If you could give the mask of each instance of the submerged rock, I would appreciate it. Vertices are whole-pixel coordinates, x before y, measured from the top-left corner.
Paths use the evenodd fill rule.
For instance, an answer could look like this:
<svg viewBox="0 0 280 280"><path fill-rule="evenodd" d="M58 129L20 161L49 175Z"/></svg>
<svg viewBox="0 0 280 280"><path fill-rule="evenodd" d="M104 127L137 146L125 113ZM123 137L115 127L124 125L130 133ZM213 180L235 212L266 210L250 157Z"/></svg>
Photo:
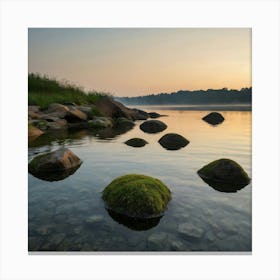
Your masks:
<svg viewBox="0 0 280 280"><path fill-rule="evenodd" d="M198 175L209 185L215 189L224 192L235 192L243 188L250 183L250 179L247 174L244 170L239 164L232 160L228 159L219 159L208 164L203 167L198 171Z"/></svg>
<svg viewBox="0 0 280 280"><path fill-rule="evenodd" d="M133 147L142 147L146 145L147 144L149 143L143 139L139 138L133 138L128 140L124 143L126 144Z"/></svg>
<svg viewBox="0 0 280 280"><path fill-rule="evenodd" d="M75 172L80 166L82 162L72 151L66 148L61 148L57 150L49 153L39 155L32 159L28 166L28 171L36 177L44 180L53 181L61 180L69 176Z"/></svg>
<svg viewBox="0 0 280 280"><path fill-rule="evenodd" d="M180 224L178 228L179 233L186 237L188 239L200 239L202 236L204 232L202 229L192 224L188 223L182 223L184 224Z"/></svg>
<svg viewBox="0 0 280 280"><path fill-rule="evenodd" d="M131 174L119 177L114 180L104 189L102 197L108 209L120 214L130 217L141 218L149 218L161 216L171 198L171 193L167 186L158 179L143 175L135 174Z"/></svg>
<svg viewBox="0 0 280 280"><path fill-rule="evenodd" d="M177 150L189 144L189 141L181 135L173 133L169 133L160 138L159 142L161 146L168 150Z"/></svg>
<svg viewBox="0 0 280 280"><path fill-rule="evenodd" d="M162 131L166 129L167 127L168 126L164 123L158 120L148 120L150 121L146 121L141 124L140 127L141 130L147 133L157 133Z"/></svg>
<svg viewBox="0 0 280 280"><path fill-rule="evenodd" d="M202 118L203 120L212 125L216 125L222 123L224 120L224 118L220 113L216 112L212 112Z"/></svg>

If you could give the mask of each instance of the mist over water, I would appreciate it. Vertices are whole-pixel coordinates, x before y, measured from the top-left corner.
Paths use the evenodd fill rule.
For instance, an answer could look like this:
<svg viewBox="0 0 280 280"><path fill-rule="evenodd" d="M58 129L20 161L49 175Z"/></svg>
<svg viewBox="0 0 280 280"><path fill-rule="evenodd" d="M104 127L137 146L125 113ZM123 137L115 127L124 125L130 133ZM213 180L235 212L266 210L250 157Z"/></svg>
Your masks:
<svg viewBox="0 0 280 280"><path fill-rule="evenodd" d="M56 136L49 140L31 143L28 152L30 161L37 153L54 150L63 145L69 148L82 159L83 163L75 173L61 181L50 182L38 179L29 174L28 204L29 208L29 251L251 251L252 232L251 221L251 183L235 193L226 193L215 190L205 183L197 174L197 170L211 161L222 158L229 158L239 163L251 178L251 112L246 110L219 111L226 120L218 126L212 126L201 120L209 111L202 111L201 107L195 107L196 110L189 110L184 106L140 107L148 112L155 111L166 116L159 119L169 126L165 131L155 134L146 134L138 128L142 121L138 121L133 129L122 134L111 134L100 131L79 131L62 136ZM140 221L130 221L106 210L101 197L103 189L115 178L130 173L146 174L162 180L171 190L172 198L167 210L160 219L146 222ZM167 151L157 142L165 133L179 133L191 142L184 148L176 151ZM133 137L144 138L149 144L141 148L133 148L123 143Z"/></svg>

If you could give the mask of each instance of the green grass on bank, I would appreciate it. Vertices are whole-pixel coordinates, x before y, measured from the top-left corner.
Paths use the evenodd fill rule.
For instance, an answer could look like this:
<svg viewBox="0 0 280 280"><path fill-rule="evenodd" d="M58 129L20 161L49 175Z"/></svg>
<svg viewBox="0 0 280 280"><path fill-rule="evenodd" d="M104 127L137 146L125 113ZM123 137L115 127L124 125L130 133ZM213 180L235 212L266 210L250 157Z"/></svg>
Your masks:
<svg viewBox="0 0 280 280"><path fill-rule="evenodd" d="M82 88L72 84L68 82L61 82L54 79L50 79L49 77L38 74L30 73L28 76L28 105L37 105L41 107L41 109L46 109L50 103L61 103L72 102L78 105L94 104L98 100L102 97L106 96L110 96L110 94L101 92L89 91L91 92L85 92Z"/></svg>

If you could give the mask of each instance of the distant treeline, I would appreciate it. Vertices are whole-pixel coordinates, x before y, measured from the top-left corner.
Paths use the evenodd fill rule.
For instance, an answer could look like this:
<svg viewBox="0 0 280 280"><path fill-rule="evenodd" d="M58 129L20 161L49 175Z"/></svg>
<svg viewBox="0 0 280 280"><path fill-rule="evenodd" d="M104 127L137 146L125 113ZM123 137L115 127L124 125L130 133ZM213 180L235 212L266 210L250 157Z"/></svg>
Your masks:
<svg viewBox="0 0 280 280"><path fill-rule="evenodd" d="M199 90L193 91L181 90L177 92L170 93L166 93L154 94L145 96L133 97L122 97L114 98L121 102L128 105L153 105L176 104L251 104L252 94L252 87L249 88L243 88L240 90L228 90L227 88L217 89Z"/></svg>

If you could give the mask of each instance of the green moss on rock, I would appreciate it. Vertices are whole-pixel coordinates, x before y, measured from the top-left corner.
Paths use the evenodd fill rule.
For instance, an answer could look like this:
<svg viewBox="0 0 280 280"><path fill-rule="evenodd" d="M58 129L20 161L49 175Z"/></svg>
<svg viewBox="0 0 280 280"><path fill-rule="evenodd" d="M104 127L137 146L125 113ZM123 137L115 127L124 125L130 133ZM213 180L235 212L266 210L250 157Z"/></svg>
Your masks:
<svg viewBox="0 0 280 280"><path fill-rule="evenodd" d="M171 192L165 184L158 179L143 175L135 174L130 174L119 177L114 180L104 189L102 197L108 209L112 210L118 213L126 215L130 217L147 218L160 216L166 208L171 198Z"/></svg>

